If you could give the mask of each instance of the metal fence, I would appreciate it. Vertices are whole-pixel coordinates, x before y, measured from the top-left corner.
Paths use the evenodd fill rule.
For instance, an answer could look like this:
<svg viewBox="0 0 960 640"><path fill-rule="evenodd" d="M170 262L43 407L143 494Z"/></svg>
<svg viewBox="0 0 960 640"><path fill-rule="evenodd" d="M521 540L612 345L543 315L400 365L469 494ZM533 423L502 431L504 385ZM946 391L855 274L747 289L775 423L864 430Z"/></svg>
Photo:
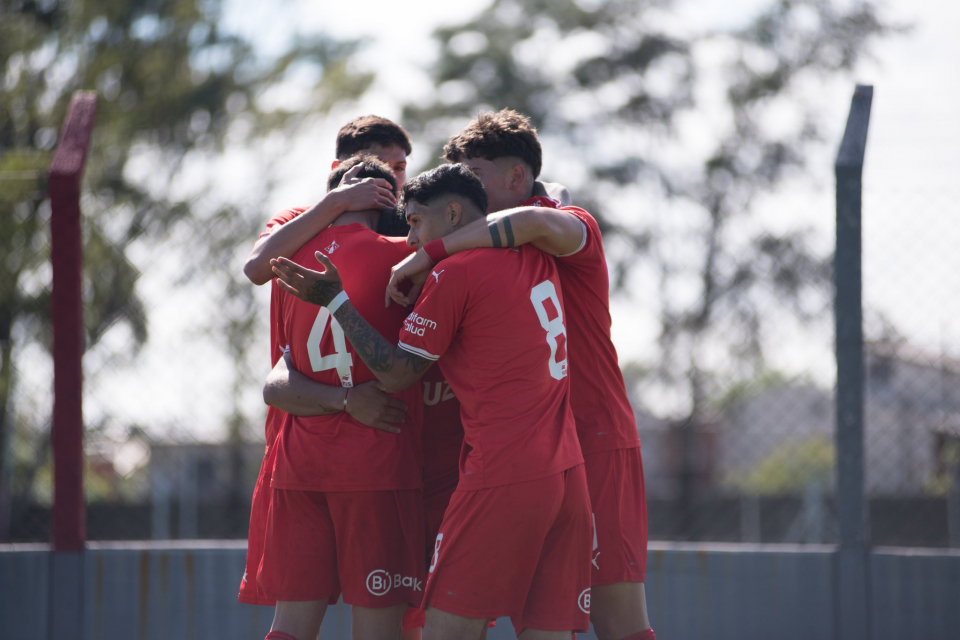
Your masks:
<svg viewBox="0 0 960 640"><path fill-rule="evenodd" d="M134 323L117 321L91 345L84 358L85 475L89 540L201 538L244 538L250 501L263 450L263 407L258 392L268 369L266 291L249 286L238 269L268 212L240 219L195 216L158 239L147 236L124 249L135 270L137 299L124 300L126 316L142 317L148 338L138 348ZM836 414L832 285L826 277L799 301L767 293L756 300L767 348L764 368L733 372L726 382L708 385L707 409L692 419L658 412L650 397L664 388L650 367L638 374L627 372L643 448L651 540L816 543L837 543ZM880 545L947 547L960 545L960 414L957 410L960 357L953 340L960 328L952 325L952 307L960 297L960 271L954 263L960 232L951 217L960 194L954 191L896 192L877 189L864 194L864 303L866 312L865 485L871 542ZM36 316L23 315L11 328L11 391L5 417L10 437L1 473L0 536L10 541L48 541L53 491L50 440L52 371L49 330ZM735 306L718 308L704 353L722 371L724 353L711 354L709 341L742 329ZM44 299L52 274L40 259L16 281L23 299ZM833 227L820 226L810 256L830 264ZM109 219L84 217L84 235L112 239ZM772 282L797 275L772 258L757 271ZM783 243L796 229L765 232L770 244ZM50 247L32 244L19 250L46 257ZM85 208L96 209L103 194L86 194ZM199 248L213 246L200 253L217 264L191 263Z"/></svg>

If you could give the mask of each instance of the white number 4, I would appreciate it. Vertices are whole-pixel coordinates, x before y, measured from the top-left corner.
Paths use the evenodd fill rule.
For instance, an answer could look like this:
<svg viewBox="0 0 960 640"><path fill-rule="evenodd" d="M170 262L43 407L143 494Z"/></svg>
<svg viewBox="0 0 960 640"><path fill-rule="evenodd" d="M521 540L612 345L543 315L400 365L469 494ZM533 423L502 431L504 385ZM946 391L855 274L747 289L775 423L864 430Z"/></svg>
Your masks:
<svg viewBox="0 0 960 640"><path fill-rule="evenodd" d="M549 362L550 375L557 380L563 379L567 374L567 358L557 362L558 336L564 336L564 345L566 341L566 334L563 322L563 311L555 288L552 282L548 280L537 285L532 288L530 297L542 327L547 332L546 339L551 351ZM558 314L556 318L549 319L544 301L550 299Z"/></svg>
<svg viewBox="0 0 960 640"><path fill-rule="evenodd" d="M347 349L345 336L341 326L325 307L321 307L316 318L307 341L307 348L312 369L318 372L336 368L342 387L353 387L351 368L353 364L352 355ZM329 323L335 351L328 355L322 355L320 345Z"/></svg>

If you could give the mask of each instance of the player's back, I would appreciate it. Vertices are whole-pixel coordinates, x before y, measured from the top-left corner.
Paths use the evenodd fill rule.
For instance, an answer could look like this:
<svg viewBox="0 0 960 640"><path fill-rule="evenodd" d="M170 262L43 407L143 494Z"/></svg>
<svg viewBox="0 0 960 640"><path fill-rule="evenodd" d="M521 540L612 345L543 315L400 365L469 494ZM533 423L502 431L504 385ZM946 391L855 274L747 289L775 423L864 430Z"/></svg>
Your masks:
<svg viewBox="0 0 960 640"><path fill-rule="evenodd" d="M421 486L422 470L420 436L422 400L415 389L397 395L409 406L408 419L402 426L400 435L388 433L359 424L346 412L314 417L288 416L281 434L273 485L279 488L329 491L407 489ZM378 332L391 340L396 339L407 311L395 305L384 309L383 298L391 267L411 252L402 239L381 236L361 224L330 226L309 241L291 259L309 268L317 268L314 251L323 251L342 272L343 286L353 304ZM322 384L350 387L376 379L345 338L341 327L325 308L310 304L283 292L281 300L280 338L289 346L292 363L297 371Z"/></svg>
<svg viewBox="0 0 960 640"><path fill-rule="evenodd" d="M639 446L639 437L611 336L611 319L609 307L609 277L599 224L587 211L577 207L559 208L580 219L586 230L584 245L574 254L555 260L564 294L566 326L571 336L570 361L571 404L577 424L578 436L584 455L602 451ZM550 206L556 202L543 198L536 198L524 203Z"/></svg>
<svg viewBox="0 0 960 640"><path fill-rule="evenodd" d="M555 261L532 247L524 246L511 250L479 249L461 252L439 264L430 275L413 314L408 317L401 335L401 347L428 358L443 356L439 365L460 401L465 443L461 454L459 490L474 489L543 478L582 462L567 395L566 346L562 301Z"/></svg>

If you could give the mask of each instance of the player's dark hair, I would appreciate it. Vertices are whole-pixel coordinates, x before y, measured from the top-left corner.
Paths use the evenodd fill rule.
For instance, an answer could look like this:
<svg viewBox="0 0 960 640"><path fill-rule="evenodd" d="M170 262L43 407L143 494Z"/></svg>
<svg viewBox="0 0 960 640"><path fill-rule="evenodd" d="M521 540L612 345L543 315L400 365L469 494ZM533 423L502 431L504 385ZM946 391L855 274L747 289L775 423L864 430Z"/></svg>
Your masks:
<svg viewBox="0 0 960 640"><path fill-rule="evenodd" d="M337 136L335 153L337 158L355 155L375 145L383 147L398 146L409 156L412 151L412 146L408 135L404 129L388 119L373 115L357 117L345 124L339 131Z"/></svg>
<svg viewBox="0 0 960 640"><path fill-rule="evenodd" d="M402 188L401 205L401 212L406 203L413 201L423 204L427 204L444 195L457 195L475 204L482 214L486 214L488 203L487 197L482 184L475 174L467 167L461 164L448 164L420 174L415 178L405 183Z"/></svg>
<svg viewBox="0 0 960 640"><path fill-rule="evenodd" d="M444 157L451 162L459 162L466 159L479 157L491 161L504 157L518 157L529 165L535 178L539 175L542 164L542 150L537 134L528 117L510 109L504 109L498 112L481 112L459 133L451 138L444 148Z"/></svg>
<svg viewBox="0 0 960 640"><path fill-rule="evenodd" d="M394 194L397 195L397 181L390 167L377 157L369 154L355 155L343 161L328 175L327 191L331 191L339 186L345 174L356 165L362 162L364 166L357 174L357 178L380 178L388 181Z"/></svg>

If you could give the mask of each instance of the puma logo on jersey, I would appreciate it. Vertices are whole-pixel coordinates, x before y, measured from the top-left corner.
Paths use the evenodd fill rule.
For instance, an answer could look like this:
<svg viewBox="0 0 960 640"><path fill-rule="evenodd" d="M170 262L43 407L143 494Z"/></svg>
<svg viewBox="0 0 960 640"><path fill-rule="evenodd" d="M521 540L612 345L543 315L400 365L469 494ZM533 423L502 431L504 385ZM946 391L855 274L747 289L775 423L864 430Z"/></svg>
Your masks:
<svg viewBox="0 0 960 640"><path fill-rule="evenodd" d="M431 272L431 275L436 278L436 283L440 282L439 281L439 279L440 275L446 270L441 270L439 273L435 271Z"/></svg>
<svg viewBox="0 0 960 640"><path fill-rule="evenodd" d="M338 241L334 241L333 243L325 248L325 253L329 255L336 251L340 246L337 242Z"/></svg>

